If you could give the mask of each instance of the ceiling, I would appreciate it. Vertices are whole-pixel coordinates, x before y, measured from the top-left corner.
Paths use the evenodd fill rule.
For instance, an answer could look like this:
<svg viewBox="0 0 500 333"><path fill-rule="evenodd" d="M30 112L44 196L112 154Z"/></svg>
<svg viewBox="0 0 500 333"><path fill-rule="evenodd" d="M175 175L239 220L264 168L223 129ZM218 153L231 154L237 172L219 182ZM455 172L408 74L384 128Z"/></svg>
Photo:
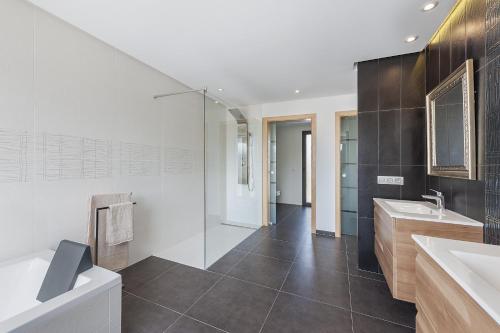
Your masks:
<svg viewBox="0 0 500 333"><path fill-rule="evenodd" d="M355 93L355 72L352 67L355 62L422 50L454 4L455 0L441 0L438 7L428 13L421 10L427 0L210 0L29 0L36 5L147 64L193 88L208 87L209 93L231 105L246 105L333 95ZM404 43L405 36L417 34L419 38L415 43Z"/></svg>

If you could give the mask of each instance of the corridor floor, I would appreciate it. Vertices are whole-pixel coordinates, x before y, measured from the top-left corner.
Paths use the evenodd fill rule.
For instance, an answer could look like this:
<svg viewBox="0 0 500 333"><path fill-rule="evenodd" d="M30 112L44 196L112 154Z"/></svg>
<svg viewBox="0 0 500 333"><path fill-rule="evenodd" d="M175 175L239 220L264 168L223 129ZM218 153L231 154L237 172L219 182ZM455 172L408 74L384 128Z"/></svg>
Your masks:
<svg viewBox="0 0 500 333"><path fill-rule="evenodd" d="M286 205L278 209L278 222L276 226L259 229L205 271L155 257L150 257L123 270L122 274L124 286L123 297L122 332L235 332L239 333L252 332L373 332L414 332L416 310L414 305L393 299L382 275L357 270L357 239L348 235L338 239L310 235L310 208Z"/></svg>

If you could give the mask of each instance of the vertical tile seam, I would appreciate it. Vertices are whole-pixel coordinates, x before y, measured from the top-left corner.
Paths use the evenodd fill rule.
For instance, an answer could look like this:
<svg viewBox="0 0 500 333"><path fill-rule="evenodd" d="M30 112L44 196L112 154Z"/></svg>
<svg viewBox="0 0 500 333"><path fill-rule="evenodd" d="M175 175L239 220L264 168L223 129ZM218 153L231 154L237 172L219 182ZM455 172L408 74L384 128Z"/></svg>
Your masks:
<svg viewBox="0 0 500 333"><path fill-rule="evenodd" d="M403 81L403 63L404 55L400 57L400 77L399 92L400 96L399 100L399 111L398 109L399 115L399 174L402 178L402 117L403 95L402 91ZM399 186L399 199L402 199L403 188L405 185L401 186Z"/></svg>

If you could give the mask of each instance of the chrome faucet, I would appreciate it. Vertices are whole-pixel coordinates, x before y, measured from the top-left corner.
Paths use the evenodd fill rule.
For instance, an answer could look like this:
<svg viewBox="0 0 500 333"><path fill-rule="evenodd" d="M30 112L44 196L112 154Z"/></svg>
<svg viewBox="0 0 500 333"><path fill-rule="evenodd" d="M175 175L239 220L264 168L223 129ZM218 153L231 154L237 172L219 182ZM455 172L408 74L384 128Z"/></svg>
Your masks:
<svg viewBox="0 0 500 333"><path fill-rule="evenodd" d="M432 191L436 193L436 195L422 195L422 198L426 199L435 200L436 202L437 209L441 212L443 212L445 209L445 199L443 193L433 189L430 189L430 191Z"/></svg>

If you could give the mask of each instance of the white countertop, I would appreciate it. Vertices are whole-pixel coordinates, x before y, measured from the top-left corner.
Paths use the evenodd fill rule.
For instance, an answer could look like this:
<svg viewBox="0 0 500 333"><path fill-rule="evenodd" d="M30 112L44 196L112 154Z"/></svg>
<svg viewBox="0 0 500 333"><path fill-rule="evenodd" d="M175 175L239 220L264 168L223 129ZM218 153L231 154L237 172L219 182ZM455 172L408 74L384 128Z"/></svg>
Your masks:
<svg viewBox="0 0 500 333"><path fill-rule="evenodd" d="M426 201L412 201L388 199L374 198L373 200L393 218L402 219L418 220L432 222L448 223L473 226L483 227L483 223L477 221L447 209L440 214L436 208L436 205ZM403 212L394 206L405 206L403 205L412 206L417 206L421 208L427 208L429 213L422 212L418 213Z"/></svg>
<svg viewBox="0 0 500 333"><path fill-rule="evenodd" d="M458 283L475 302L500 325L500 246L478 243L461 241L439 238L417 235L412 235L413 240L444 270L450 275L452 279Z"/></svg>

